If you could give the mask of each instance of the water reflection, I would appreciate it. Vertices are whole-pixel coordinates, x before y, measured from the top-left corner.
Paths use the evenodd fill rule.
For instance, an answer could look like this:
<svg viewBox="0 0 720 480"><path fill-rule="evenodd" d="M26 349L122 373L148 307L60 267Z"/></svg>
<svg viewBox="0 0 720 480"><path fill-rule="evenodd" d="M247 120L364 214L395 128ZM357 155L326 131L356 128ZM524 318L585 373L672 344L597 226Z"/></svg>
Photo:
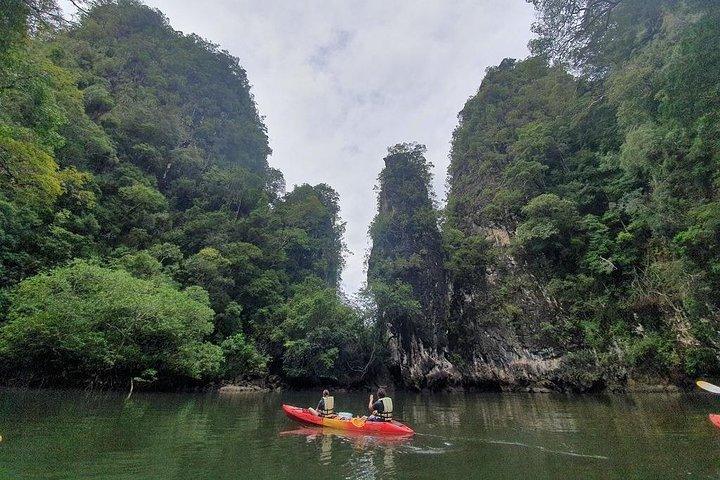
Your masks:
<svg viewBox="0 0 720 480"><path fill-rule="evenodd" d="M338 430L320 427L314 427L308 426L283 431L279 434L285 436L290 435L305 436L309 442L317 440L319 438L335 438L360 450L365 450L380 447L395 447L401 445L410 445L413 441L412 437L385 436L377 435L376 436L368 435L358 432Z"/></svg>
<svg viewBox="0 0 720 480"><path fill-rule="evenodd" d="M280 436L295 436L304 437L307 443L317 444L319 462L324 465L330 465L332 458L333 442L338 442L339 446L350 446L352 453L346 463L349 473L345 478L360 480L372 480L378 478L395 478L396 466L395 456L401 453L403 448L411 447L413 442L412 438L406 437L380 436L371 436L358 432L336 430L319 427L302 427L280 432Z"/></svg>

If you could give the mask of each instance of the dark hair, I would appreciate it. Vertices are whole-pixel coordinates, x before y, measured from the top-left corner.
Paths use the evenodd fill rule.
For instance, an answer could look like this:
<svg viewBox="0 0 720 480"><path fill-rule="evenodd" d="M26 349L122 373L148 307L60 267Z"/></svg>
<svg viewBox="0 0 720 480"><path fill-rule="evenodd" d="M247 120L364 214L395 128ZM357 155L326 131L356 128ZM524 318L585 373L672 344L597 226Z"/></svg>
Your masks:
<svg viewBox="0 0 720 480"><path fill-rule="evenodd" d="M386 396L386 392L384 388L380 387L381 388L378 388L377 394L378 398L382 398Z"/></svg>
<svg viewBox="0 0 720 480"><path fill-rule="evenodd" d="M324 391L323 389L322 396L329 396L329 392L326 388Z"/></svg>

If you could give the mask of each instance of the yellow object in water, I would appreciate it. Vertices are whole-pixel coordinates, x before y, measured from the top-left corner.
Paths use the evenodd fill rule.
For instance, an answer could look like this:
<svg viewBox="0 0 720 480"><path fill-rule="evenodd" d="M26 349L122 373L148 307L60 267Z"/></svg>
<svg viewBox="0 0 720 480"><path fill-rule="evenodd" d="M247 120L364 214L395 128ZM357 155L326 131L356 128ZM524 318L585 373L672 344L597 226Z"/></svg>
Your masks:
<svg viewBox="0 0 720 480"><path fill-rule="evenodd" d="M712 393L719 394L720 394L720 387L717 386L705 381L700 380L695 383L699 386L699 387L703 389Z"/></svg>

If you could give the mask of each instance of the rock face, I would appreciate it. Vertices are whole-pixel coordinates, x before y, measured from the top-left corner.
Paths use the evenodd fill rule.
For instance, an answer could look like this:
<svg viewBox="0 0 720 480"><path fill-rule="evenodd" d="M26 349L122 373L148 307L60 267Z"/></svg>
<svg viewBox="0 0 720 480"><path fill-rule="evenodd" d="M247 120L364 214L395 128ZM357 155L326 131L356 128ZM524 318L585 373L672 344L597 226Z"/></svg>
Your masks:
<svg viewBox="0 0 720 480"><path fill-rule="evenodd" d="M393 327L389 324L388 333L389 340L388 344L391 362L391 370L403 386L418 389L424 388L437 389L459 385L462 379L460 372L446 357L446 351L435 345L426 345L415 335L410 336L409 345L405 345L392 334Z"/></svg>
<svg viewBox="0 0 720 480"><path fill-rule="evenodd" d="M459 115L460 123L454 134L449 172L449 192L444 233L449 239L445 246L449 257L447 272L450 335L448 347L464 386L500 390L593 389L596 384L594 376L578 388L568 378L563 349L549 327L565 322L565 314L549 292L546 279L538 277L515 253L513 247L522 206L542 191L547 167L538 160L556 152L545 152L534 125L546 119L565 115L568 105L577 94L574 80L563 71L549 67L539 59L518 63L506 58L499 66L489 70L476 96L469 100ZM540 98L545 104L525 105L521 98ZM523 134L527 137L521 148L515 145Z"/></svg>
<svg viewBox="0 0 720 480"><path fill-rule="evenodd" d="M451 308L450 321L458 332L449 346L458 365L463 386L495 390L544 390L557 388L550 379L561 364L561 357L551 338L543 337L542 324L550 318L560 318L562 313L550 297L543 291L538 280L523 271L509 253L495 258L493 266L486 265L478 281L468 282L458 278L451 279L449 298ZM504 229L493 228L486 231L485 239L492 247L501 251L507 248L511 233Z"/></svg>
<svg viewBox="0 0 720 480"><path fill-rule="evenodd" d="M459 372L447 358L447 289L442 242L429 187L430 178L429 165L425 159L423 145L403 144L391 148L385 160L385 167L379 177L378 213L371 227L373 246L368 263L368 284L378 305L378 320L386 338L391 360L388 368L395 381L409 388L440 388L460 382Z"/></svg>
<svg viewBox="0 0 720 480"><path fill-rule="evenodd" d="M411 389L436 389L463 387L498 390L517 389L541 390L559 387L549 378L561 368L562 362L552 339L543 336L542 325L550 317L559 318L559 310L539 282L518 265L508 251L513 232L505 226L473 227L475 235L459 230L455 240L443 241L429 188L430 174L423 147L415 145L400 145L391 149L379 178L378 213L371 227L373 246L368 263L368 283L378 306L378 320L385 337L389 355L388 370L396 383ZM491 263L481 254L492 249L500 252ZM453 269L453 251L459 251L459 260ZM468 253L474 250L482 251L478 258Z"/></svg>
<svg viewBox="0 0 720 480"><path fill-rule="evenodd" d="M718 90L717 76L707 75L720 59L706 54L718 35L718 11L708 9L705 1L645 10L645 2L630 2L609 16L599 32L586 25L597 43L569 39L565 30L557 36L556 2L533 2L556 5L538 7L543 14L535 28L545 36L532 44L541 54L518 61L507 58L487 72L477 93L464 104L453 138L448 180L449 190L439 243L435 225L412 216L419 204L427 212L425 170L389 155L381 181L379 207L369 279L376 281L380 320L388 332L399 381L415 386L461 385L497 389L548 389L582 391L688 384L693 378L720 375L720 302L717 292L720 287L720 206L717 177L719 103L706 101L701 92ZM573 76L557 59L577 47ZM638 31L653 23L651 36Z"/></svg>

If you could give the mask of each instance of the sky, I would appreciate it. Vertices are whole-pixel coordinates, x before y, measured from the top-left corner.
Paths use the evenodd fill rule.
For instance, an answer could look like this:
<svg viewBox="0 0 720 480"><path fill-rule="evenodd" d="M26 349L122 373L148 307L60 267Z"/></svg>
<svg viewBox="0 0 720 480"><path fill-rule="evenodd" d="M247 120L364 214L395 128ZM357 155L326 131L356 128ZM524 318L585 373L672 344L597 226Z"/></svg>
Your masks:
<svg viewBox="0 0 720 480"><path fill-rule="evenodd" d="M367 230L376 210L376 181L388 147L401 142L418 142L427 146L427 158L433 165L433 186L438 203L442 206L446 193L446 177L452 133L457 124L457 115L467 99L477 91L487 67L499 64L504 57L525 58L534 14L531 6L523 0L368 0L361 1L219 0L145 0L146 4L161 10L176 30L198 34L238 57L246 70L258 108L267 126L272 152L269 163L283 172L287 185L327 183L339 192L342 218L346 223L345 241L348 249L342 284L345 293L354 294L365 282L366 257L371 246ZM73 12L69 0L59 2L67 12Z"/></svg>

